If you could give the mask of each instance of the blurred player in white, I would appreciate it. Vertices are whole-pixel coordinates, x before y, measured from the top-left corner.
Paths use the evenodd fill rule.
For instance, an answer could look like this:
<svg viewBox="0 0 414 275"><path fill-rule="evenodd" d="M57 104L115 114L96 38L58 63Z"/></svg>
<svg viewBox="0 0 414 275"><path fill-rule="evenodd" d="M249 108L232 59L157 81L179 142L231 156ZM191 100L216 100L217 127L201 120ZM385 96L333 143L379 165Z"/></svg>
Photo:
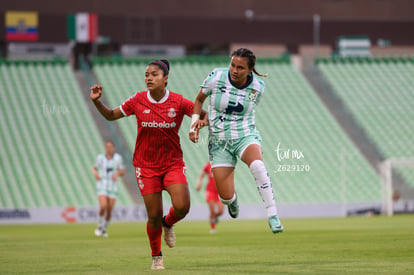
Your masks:
<svg viewBox="0 0 414 275"><path fill-rule="evenodd" d="M265 90L265 82L255 75L262 76L255 69L256 58L252 51L245 48L241 48L231 53L230 68L216 68L209 74L203 83L194 103L190 133L190 139L197 143L197 139L191 133L204 127L205 123L199 120L199 113L205 100L209 97L209 129L210 135L209 152L212 169L221 201L228 206L228 210L231 217L236 218L239 213L239 208L234 183L234 169L239 157L249 168L256 182L257 188L263 200L268 218L268 223L273 233L283 232L283 227L278 216L271 180L263 161L261 142L261 136L255 125L255 110Z"/></svg>
<svg viewBox="0 0 414 275"><path fill-rule="evenodd" d="M199 176L198 181L196 188L197 191L201 191L203 179L206 175L208 178L208 180L205 191L205 198L207 203L209 207L210 215L210 233L216 233L216 225L218 222L218 218L223 214L224 206L222 202L220 201L219 196L212 171L211 170L211 165L208 161L203 168Z"/></svg>
<svg viewBox="0 0 414 275"><path fill-rule="evenodd" d="M116 201L118 190L118 177L125 175L125 169L121 155L115 152L115 148L113 142L107 141L105 145L105 154L99 154L97 157L96 163L93 167L92 171L97 181L96 184L100 208L99 213L98 226L95 231L96 236L108 237L107 228L111 218L111 214Z"/></svg>

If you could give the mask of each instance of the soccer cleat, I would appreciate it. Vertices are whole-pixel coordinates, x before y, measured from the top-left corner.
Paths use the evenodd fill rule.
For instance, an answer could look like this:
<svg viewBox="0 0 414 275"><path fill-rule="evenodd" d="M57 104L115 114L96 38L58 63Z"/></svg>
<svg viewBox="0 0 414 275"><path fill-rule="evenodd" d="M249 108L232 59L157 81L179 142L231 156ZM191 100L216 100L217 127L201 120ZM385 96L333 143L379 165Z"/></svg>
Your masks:
<svg viewBox="0 0 414 275"><path fill-rule="evenodd" d="M102 235L100 236L104 237L108 237L109 236L107 232L105 231L107 230L102 230Z"/></svg>
<svg viewBox="0 0 414 275"><path fill-rule="evenodd" d="M280 233L283 232L284 228L279 219L278 216L274 215L274 216L269 217L268 222L269 226L274 234Z"/></svg>
<svg viewBox="0 0 414 275"><path fill-rule="evenodd" d="M94 232L97 237L103 236L102 235L102 230L99 226L98 228L96 228Z"/></svg>
<svg viewBox="0 0 414 275"><path fill-rule="evenodd" d="M163 263L163 256L152 256L152 265L151 269L155 270L160 269L165 269Z"/></svg>
<svg viewBox="0 0 414 275"><path fill-rule="evenodd" d="M210 234L215 234L217 232L216 229L210 229Z"/></svg>
<svg viewBox="0 0 414 275"><path fill-rule="evenodd" d="M239 214L239 206L237 200L237 196L236 198L232 203L228 205L228 209L229 215L233 218L237 218Z"/></svg>
<svg viewBox="0 0 414 275"><path fill-rule="evenodd" d="M164 231L164 239L167 245L171 248L172 248L175 246L176 242L176 237L172 226L168 226L165 221L165 217L164 216L162 220L162 224Z"/></svg>
<svg viewBox="0 0 414 275"><path fill-rule="evenodd" d="M106 231L107 230L105 230L100 227L99 227L95 229L95 232L94 232L97 237L108 237L108 235Z"/></svg>

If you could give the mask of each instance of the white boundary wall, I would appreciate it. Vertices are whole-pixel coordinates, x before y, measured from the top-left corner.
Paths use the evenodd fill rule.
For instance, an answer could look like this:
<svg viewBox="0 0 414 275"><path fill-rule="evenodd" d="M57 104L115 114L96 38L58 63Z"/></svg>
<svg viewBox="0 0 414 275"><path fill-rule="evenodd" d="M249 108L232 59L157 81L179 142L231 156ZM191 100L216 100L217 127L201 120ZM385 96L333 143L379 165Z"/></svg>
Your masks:
<svg viewBox="0 0 414 275"><path fill-rule="evenodd" d="M55 224L78 223L96 223L98 218L98 207L89 206L91 207L63 207L43 208L21 209L0 209L0 224ZM280 218L302 218L325 217L344 217L350 215L357 215L357 213L363 213L358 215L369 215L382 210L382 201L375 203L356 203L348 204L338 203L316 204L278 204L278 210ZM115 205L112 216L111 222L143 222L147 220L146 210L144 205L140 205L125 207ZM255 204L251 205L241 203L239 219L266 219L266 213L262 205ZM209 215L208 205L193 205L185 220L203 220L208 221ZM224 220L231 219L227 212L227 208L225 207L223 216L220 218ZM168 213L170 205L164 204L164 213ZM414 211L414 201L409 208L404 210ZM397 208L406 208L406 205L402 206L397 206Z"/></svg>

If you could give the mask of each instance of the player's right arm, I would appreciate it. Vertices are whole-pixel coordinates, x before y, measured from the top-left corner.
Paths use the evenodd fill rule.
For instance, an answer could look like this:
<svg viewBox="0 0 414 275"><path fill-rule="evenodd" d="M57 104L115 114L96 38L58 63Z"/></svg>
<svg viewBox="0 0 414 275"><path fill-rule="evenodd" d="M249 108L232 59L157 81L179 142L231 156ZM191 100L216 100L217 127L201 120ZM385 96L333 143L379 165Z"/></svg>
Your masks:
<svg viewBox="0 0 414 275"><path fill-rule="evenodd" d="M111 109L105 106L99 99L101 97L102 93L102 86L94 84L90 89L90 97L98 111L99 111L104 118L110 121L116 120L121 118L124 117L124 116L120 108L121 107L114 108L116 109Z"/></svg>

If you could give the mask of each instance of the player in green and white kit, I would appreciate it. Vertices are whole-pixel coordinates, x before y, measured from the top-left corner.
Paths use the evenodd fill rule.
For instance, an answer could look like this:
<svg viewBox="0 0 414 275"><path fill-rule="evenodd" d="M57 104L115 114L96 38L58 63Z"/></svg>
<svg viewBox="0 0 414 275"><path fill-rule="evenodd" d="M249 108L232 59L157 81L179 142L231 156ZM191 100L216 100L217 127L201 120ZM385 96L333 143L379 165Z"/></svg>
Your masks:
<svg viewBox="0 0 414 275"><path fill-rule="evenodd" d="M125 174L125 170L122 158L118 153L115 153L115 148L112 142L108 141L105 145L105 154L99 154L97 158L96 163L92 170L96 180L96 184L99 202L100 205L99 214L98 226L95 231L95 236L100 236L107 237L108 235L106 231L108 225L111 218L111 214L116 200L118 191L117 180L119 176L123 176Z"/></svg>
<svg viewBox="0 0 414 275"><path fill-rule="evenodd" d="M252 73L259 75L254 68L256 59L255 55L249 49L241 48L232 53L231 57L230 68L215 68L208 76L203 83L194 104L190 134L190 139L194 142L198 142L198 131L205 126L203 121L199 120L199 115L204 101L209 97L209 131L210 135L209 152L212 169L221 201L228 206L229 214L235 219L238 215L239 210L234 183L234 169L238 158L247 164L255 179L258 190L264 202L267 213L269 225L273 233L283 232L283 227L278 217L271 181L262 158L261 137L255 126L255 109L265 90L265 82Z"/></svg>

